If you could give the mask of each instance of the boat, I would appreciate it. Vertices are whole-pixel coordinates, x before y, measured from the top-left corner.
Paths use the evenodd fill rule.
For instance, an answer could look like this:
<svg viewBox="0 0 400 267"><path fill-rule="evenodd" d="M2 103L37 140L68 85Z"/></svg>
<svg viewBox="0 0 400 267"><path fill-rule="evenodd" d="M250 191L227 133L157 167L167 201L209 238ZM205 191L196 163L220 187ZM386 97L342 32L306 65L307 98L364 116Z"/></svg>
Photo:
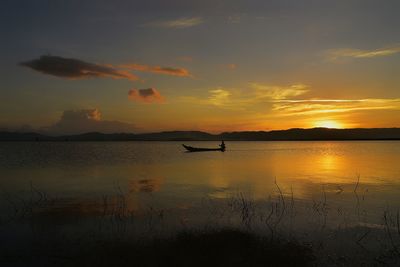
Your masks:
<svg viewBox="0 0 400 267"><path fill-rule="evenodd" d="M224 147L216 148L200 148L189 146L182 144L183 147L189 152L197 152L214 151L219 151L224 152L225 150L225 148Z"/></svg>

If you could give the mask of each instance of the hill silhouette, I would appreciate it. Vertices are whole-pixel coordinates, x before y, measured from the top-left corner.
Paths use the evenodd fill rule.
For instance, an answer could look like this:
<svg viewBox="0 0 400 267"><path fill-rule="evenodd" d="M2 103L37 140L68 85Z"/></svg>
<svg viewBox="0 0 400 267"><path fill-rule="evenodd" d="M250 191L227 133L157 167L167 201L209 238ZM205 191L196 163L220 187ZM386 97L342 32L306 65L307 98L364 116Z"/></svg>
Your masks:
<svg viewBox="0 0 400 267"><path fill-rule="evenodd" d="M107 134L95 132L73 135L52 136L31 132L24 133L4 131L0 132L0 141L212 141L216 140L239 141L289 141L322 140L400 140L400 128L368 128L340 129L318 128L306 129L294 128L296 129L265 131L253 131L225 132L218 134L214 134L198 131L170 131L151 133L121 133Z"/></svg>

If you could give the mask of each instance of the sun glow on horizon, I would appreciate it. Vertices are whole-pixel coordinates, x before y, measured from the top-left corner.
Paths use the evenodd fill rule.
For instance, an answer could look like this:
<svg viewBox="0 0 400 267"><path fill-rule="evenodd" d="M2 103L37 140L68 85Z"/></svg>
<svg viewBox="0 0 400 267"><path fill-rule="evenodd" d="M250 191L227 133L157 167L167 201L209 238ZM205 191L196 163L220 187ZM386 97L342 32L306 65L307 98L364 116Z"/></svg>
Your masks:
<svg viewBox="0 0 400 267"><path fill-rule="evenodd" d="M332 128L344 128L344 125L341 123L337 121L331 120L321 120L316 122L312 125L315 127Z"/></svg>

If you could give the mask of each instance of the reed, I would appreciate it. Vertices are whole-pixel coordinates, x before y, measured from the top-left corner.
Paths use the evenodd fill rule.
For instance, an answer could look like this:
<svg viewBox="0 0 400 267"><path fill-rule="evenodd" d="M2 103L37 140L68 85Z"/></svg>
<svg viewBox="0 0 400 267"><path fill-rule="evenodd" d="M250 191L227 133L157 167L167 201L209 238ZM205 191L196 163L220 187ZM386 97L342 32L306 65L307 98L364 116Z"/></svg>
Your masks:
<svg viewBox="0 0 400 267"><path fill-rule="evenodd" d="M128 192L124 192L119 186L115 185L113 194L100 196L96 203L98 211L90 219L90 225L99 225L84 234L77 234L76 240L84 240L84 244L93 248L86 253L102 253L105 246L113 258L121 253L113 250L131 251L134 255L138 251L147 255L144 250L158 248L162 256L171 253L165 244L172 247L182 245L180 238L185 235L192 241L192 247L206 238L212 239L213 235L228 238L226 231L241 236L248 235L262 252L296 244L295 248L306 251L303 256L308 259L306 264L311 264L311 257L319 265L341 264L350 265L360 259L367 266L383 264L390 266L394 262L400 261L400 213L398 209L394 211L388 207L383 211L381 224L369 225L361 219L360 211L364 204L364 197L357 197L363 187L359 174L355 185L350 189L341 186L340 196L347 194L354 194L356 203L353 210L332 206L326 185L321 185L321 194L309 204L298 202L292 189L285 191L275 178L275 193L262 200L255 200L252 195L241 192L233 193L230 198L222 200L206 198L201 201L199 209L208 213L209 222L202 225L195 225L189 220L182 221L177 225L171 226L172 213L152 205L136 210L129 209ZM26 221L32 225L36 232L35 238L41 238L36 225L44 222L36 219L40 217L42 211L57 208L62 204L62 200L50 196L37 188L31 182L28 197L2 195L10 206L11 214L5 219L1 220L3 226ZM332 255L332 246L338 246L339 252L341 243L355 251L344 251L345 254ZM330 220L334 217L342 218L335 227ZM307 218L304 224L309 228L301 229L302 216ZM74 250L74 257L89 259ZM63 241L55 238L52 242L63 244ZM355 224L351 224L351 216L355 216ZM104 244L104 248L98 247L97 242ZM104 259L109 265L111 259ZM85 247L77 246L85 251ZM128 259L131 264L134 259ZM161 250L161 243L165 245ZM61 255L63 249L59 248Z"/></svg>

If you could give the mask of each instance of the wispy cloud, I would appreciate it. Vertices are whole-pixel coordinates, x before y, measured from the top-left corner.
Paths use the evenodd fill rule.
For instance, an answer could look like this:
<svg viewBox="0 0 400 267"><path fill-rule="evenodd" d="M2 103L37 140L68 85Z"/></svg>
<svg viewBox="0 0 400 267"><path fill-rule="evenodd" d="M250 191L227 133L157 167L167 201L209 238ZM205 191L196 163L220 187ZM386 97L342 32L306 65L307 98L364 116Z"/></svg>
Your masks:
<svg viewBox="0 0 400 267"><path fill-rule="evenodd" d="M338 113L367 110L400 110L400 99L394 98L396 99L355 99L351 100L347 99L316 99L294 100L283 100L275 101L273 105L272 111L278 115L285 116L312 115L317 114Z"/></svg>
<svg viewBox="0 0 400 267"><path fill-rule="evenodd" d="M148 103L161 103L165 100L163 96L154 88L148 88L144 89L133 89L129 90L128 94L128 98L133 101L137 102Z"/></svg>
<svg viewBox="0 0 400 267"><path fill-rule="evenodd" d="M218 106L225 106L230 104L231 100L231 98L230 100L232 93L229 91L221 88L217 88L219 89L209 90L210 95L207 102L213 105Z"/></svg>
<svg viewBox="0 0 400 267"><path fill-rule="evenodd" d="M309 90L308 86L303 84L295 84L287 86L276 86L268 85L257 83L251 83L250 85L255 91L258 99L262 98L263 99L274 99L272 100L286 99L290 97L296 97L304 94L308 92Z"/></svg>
<svg viewBox="0 0 400 267"><path fill-rule="evenodd" d="M230 88L218 87L208 91L209 95L207 98L193 97L181 97L181 101L202 105L217 106L222 108L235 109L244 109L251 106L262 103L272 103L276 100L279 100L296 97L304 94L309 91L308 86L301 84L296 84L285 86L279 86L256 83L250 83L244 88L239 89L237 88Z"/></svg>
<svg viewBox="0 0 400 267"><path fill-rule="evenodd" d="M205 98L193 97L185 97L181 100L195 105L204 105L256 114L265 114L261 116L278 117L315 115L319 114L345 114L349 112L376 110L400 110L400 98L389 98L341 99L329 99L307 98L307 94L312 92L307 85L301 84L296 84L285 86L280 86L257 83L250 83L248 87L243 89L227 88L220 87L208 91L209 95Z"/></svg>
<svg viewBox="0 0 400 267"><path fill-rule="evenodd" d="M181 18L172 20L156 21L145 24L145 26L151 26L156 27L167 28L182 29L196 26L201 24L204 23L204 19L201 17L185 17Z"/></svg>
<svg viewBox="0 0 400 267"><path fill-rule="evenodd" d="M343 49L335 49L327 51L327 53L328 59L332 60L336 60L340 58L369 58L387 56L395 54L400 52L400 45L394 45L396 46L382 48L371 50L351 49L347 48Z"/></svg>
<svg viewBox="0 0 400 267"><path fill-rule="evenodd" d="M188 70L184 68L163 67L159 66L152 66L140 64L126 64L119 66L122 68L139 71L144 72L148 72L160 74L161 74L184 77L190 77L192 76Z"/></svg>

